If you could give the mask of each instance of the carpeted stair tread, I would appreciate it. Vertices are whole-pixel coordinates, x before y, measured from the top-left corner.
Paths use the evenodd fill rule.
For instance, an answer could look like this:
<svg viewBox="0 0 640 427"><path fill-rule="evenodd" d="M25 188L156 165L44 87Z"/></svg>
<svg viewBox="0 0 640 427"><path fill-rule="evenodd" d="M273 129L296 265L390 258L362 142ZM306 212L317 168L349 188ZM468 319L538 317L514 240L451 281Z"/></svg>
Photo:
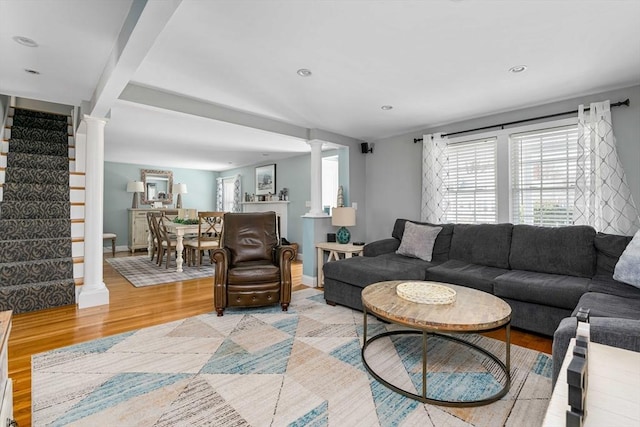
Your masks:
<svg viewBox="0 0 640 427"><path fill-rule="evenodd" d="M11 182L13 183L5 183L3 191L3 201L69 201L70 197L69 191L69 187L64 185L42 184L35 184L31 183L25 184Z"/></svg>
<svg viewBox="0 0 640 427"><path fill-rule="evenodd" d="M42 184L62 185L69 186L69 174L67 170L63 171L59 170L29 168L11 167L7 167L5 171L5 183Z"/></svg>
<svg viewBox="0 0 640 427"><path fill-rule="evenodd" d="M9 152L18 153L38 154L43 155L56 156L68 158L69 152L68 144L60 143L51 143L44 141L37 141L13 138L9 140Z"/></svg>
<svg viewBox="0 0 640 427"><path fill-rule="evenodd" d="M23 153L9 151L7 154L7 167L33 168L42 169L59 170L68 171L69 167L69 161L68 157Z"/></svg>
<svg viewBox="0 0 640 427"><path fill-rule="evenodd" d="M35 260L5 263L0 263L0 287L11 286L55 280L73 279L73 260L70 258L64 258L40 260Z"/></svg>
<svg viewBox="0 0 640 427"><path fill-rule="evenodd" d="M61 238L10 240L0 240L0 263L5 263L14 262L18 260L23 261L64 258L68 258L72 256L72 239L69 237L59 237Z"/></svg>
<svg viewBox="0 0 640 427"><path fill-rule="evenodd" d="M11 138L25 139L43 141L48 141L53 143L57 142L64 143L68 143L69 139L69 135L67 131L58 131L16 126L11 126Z"/></svg>
<svg viewBox="0 0 640 427"><path fill-rule="evenodd" d="M70 237L71 223L71 219L0 219L0 235L3 240L10 240L48 238L55 238Z"/></svg>
<svg viewBox="0 0 640 427"><path fill-rule="evenodd" d="M52 113L45 112L33 110L18 108L14 107L13 116L14 118L20 116L25 116L37 118L42 118L51 120L62 121L67 122L69 116L67 115Z"/></svg>
<svg viewBox="0 0 640 427"><path fill-rule="evenodd" d="M70 205L68 201L21 201L5 200L0 206L0 219L68 219L70 216Z"/></svg>
<svg viewBox="0 0 640 427"><path fill-rule="evenodd" d="M13 310L14 314L22 313L68 305L75 304L75 283L73 279L68 279L64 280L54 280L15 286L0 287L0 310Z"/></svg>
<svg viewBox="0 0 640 427"><path fill-rule="evenodd" d="M25 127L57 131L68 132L68 125L66 121L50 119L51 118L43 118L33 117L20 114L14 116L12 126L21 127Z"/></svg>
<svg viewBox="0 0 640 427"><path fill-rule="evenodd" d="M0 310L13 310L15 314L75 303L75 282L73 276L73 266L70 209L69 164L69 116L9 108L10 125L3 194L3 199L0 203L0 274Z"/></svg>

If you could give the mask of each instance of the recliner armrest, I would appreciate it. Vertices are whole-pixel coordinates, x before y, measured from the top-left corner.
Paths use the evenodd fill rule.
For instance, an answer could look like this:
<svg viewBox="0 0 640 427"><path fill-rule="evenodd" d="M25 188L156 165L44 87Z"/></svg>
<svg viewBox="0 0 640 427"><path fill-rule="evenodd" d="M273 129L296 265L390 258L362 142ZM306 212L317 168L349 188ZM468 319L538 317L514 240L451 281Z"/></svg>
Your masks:
<svg viewBox="0 0 640 427"><path fill-rule="evenodd" d="M399 248L400 244L400 240L395 238L388 238L369 243L364 246L363 251L363 255L369 257L374 257L383 254L394 252Z"/></svg>
<svg viewBox="0 0 640 427"><path fill-rule="evenodd" d="M292 246L286 245L282 245L274 248L274 263L281 267L287 264L290 265L295 258L295 250Z"/></svg>

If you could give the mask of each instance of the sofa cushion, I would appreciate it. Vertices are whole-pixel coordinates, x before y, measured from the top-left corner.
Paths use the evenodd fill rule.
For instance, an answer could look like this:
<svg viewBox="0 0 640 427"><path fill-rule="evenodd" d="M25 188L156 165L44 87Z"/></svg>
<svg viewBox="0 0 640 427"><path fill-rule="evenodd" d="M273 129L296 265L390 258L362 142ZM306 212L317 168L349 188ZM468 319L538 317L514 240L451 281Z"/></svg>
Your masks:
<svg viewBox="0 0 640 427"><path fill-rule="evenodd" d="M468 262L468 263L500 268L509 269L509 255L513 224L455 224L451 241L451 248L449 254L449 258Z"/></svg>
<svg viewBox="0 0 640 427"><path fill-rule="evenodd" d="M607 234L598 232L594 239L594 244L596 249L597 259L597 274L607 274L612 275L619 258L631 240L632 236L626 236Z"/></svg>
<svg viewBox="0 0 640 427"><path fill-rule="evenodd" d="M326 263L323 267L323 272L326 278L329 278L362 288L370 284L383 281L394 280L424 280L427 267L432 264L418 259L405 257L396 255L400 260L390 257L385 256L371 257L355 257ZM410 260L415 261L408 263L403 261Z"/></svg>
<svg viewBox="0 0 640 427"><path fill-rule="evenodd" d="M514 226L509 259L512 270L525 270L544 273L566 275L591 278L595 271L595 249L594 245L595 231L591 226L543 227L519 224Z"/></svg>
<svg viewBox="0 0 640 427"><path fill-rule="evenodd" d="M640 288L640 230L639 230L625 249L619 259L614 270L613 278L621 282Z"/></svg>
<svg viewBox="0 0 640 427"><path fill-rule="evenodd" d="M630 298L626 298L621 296L592 292L588 292L581 297L572 315L575 316L579 308L585 308L590 310L590 317L608 317L640 320L640 299Z"/></svg>
<svg viewBox="0 0 640 427"><path fill-rule="evenodd" d="M432 261L441 262L449 260L449 253L451 244L451 240L454 224L433 224L424 222L410 221L416 224L443 227L435 241L432 253ZM405 223L409 221L405 219L396 219L396 220L392 234L393 237L401 241L404 233Z"/></svg>
<svg viewBox="0 0 640 427"><path fill-rule="evenodd" d="M460 260L450 260L437 266L429 268L427 272L427 279L429 280L466 286L486 292L493 293L493 283L495 278L508 271L508 270L492 267L468 263Z"/></svg>
<svg viewBox="0 0 640 427"><path fill-rule="evenodd" d="M416 224L408 221L405 225L405 230L403 234L402 240L400 245L396 252L397 254L420 259L431 262L434 243L442 227L438 227Z"/></svg>
<svg viewBox="0 0 640 427"><path fill-rule="evenodd" d="M574 308L583 294L587 291L591 279L572 276L568 276L517 270L512 270L496 278L494 286L494 294L499 297L568 309L570 310Z"/></svg>
<svg viewBox="0 0 640 427"><path fill-rule="evenodd" d="M596 292L606 294L615 295L627 298L633 298L640 299L640 289L630 285L617 281L612 278L610 274L596 274L591 280L588 288L588 292Z"/></svg>

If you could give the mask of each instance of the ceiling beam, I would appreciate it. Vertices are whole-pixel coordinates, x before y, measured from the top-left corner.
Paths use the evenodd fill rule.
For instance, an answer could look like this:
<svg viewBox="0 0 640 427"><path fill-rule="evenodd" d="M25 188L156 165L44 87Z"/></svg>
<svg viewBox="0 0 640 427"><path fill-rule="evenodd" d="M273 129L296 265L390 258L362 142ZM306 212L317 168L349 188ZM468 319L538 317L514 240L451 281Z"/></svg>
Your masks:
<svg viewBox="0 0 640 427"><path fill-rule="evenodd" d="M241 111L235 110L211 103L150 88L130 83L125 88L118 99L153 107L225 122L298 138L309 141L309 129L261 116Z"/></svg>
<svg viewBox="0 0 640 427"><path fill-rule="evenodd" d="M89 115L96 117L106 117L112 106L126 86L164 28L183 0L154 1L142 0L134 0L109 58L93 94Z"/></svg>

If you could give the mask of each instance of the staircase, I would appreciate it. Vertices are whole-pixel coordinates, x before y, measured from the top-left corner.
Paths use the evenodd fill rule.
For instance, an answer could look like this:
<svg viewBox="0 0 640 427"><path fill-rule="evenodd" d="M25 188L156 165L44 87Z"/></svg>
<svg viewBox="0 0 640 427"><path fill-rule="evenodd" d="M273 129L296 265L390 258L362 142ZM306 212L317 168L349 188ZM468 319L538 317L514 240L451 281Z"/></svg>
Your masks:
<svg viewBox="0 0 640 427"><path fill-rule="evenodd" d="M9 112L8 143L6 158L5 181L2 188L2 200L0 204L0 311L12 309L16 314L65 305L75 304L75 287L73 272L70 209L69 166L69 120L67 116L15 108Z"/></svg>

